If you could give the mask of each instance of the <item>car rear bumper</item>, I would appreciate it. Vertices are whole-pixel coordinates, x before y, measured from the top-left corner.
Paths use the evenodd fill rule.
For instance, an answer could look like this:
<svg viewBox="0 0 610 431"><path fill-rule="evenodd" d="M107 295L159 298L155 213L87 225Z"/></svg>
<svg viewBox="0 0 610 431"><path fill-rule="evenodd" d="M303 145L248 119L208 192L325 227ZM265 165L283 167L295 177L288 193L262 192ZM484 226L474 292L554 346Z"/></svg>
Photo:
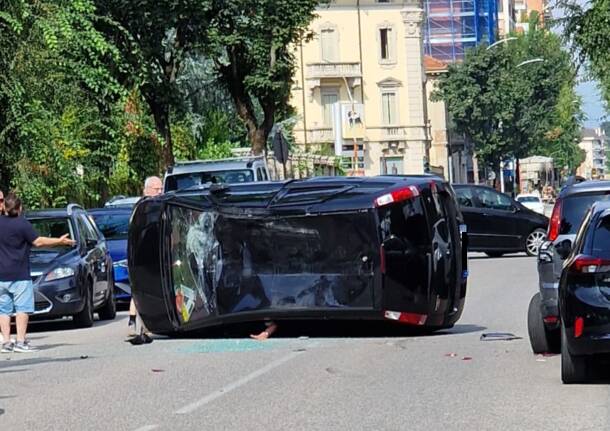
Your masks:
<svg viewBox="0 0 610 431"><path fill-rule="evenodd" d="M569 292L567 296L562 302L562 322L565 328L570 352L576 355L610 354L610 292L603 293L599 287L576 287ZM580 325L580 335L575 333Z"/></svg>

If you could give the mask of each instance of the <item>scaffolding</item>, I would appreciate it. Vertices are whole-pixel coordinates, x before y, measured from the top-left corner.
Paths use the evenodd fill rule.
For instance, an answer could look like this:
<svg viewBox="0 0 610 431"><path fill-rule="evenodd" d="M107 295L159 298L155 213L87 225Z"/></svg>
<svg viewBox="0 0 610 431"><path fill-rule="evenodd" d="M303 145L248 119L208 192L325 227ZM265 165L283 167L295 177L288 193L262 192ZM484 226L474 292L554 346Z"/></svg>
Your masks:
<svg viewBox="0 0 610 431"><path fill-rule="evenodd" d="M454 62L463 59L466 50L476 46L484 41L491 44L496 41L497 29L497 11L496 0L424 0L426 19L424 25L424 49L426 54L440 60L447 62Z"/></svg>

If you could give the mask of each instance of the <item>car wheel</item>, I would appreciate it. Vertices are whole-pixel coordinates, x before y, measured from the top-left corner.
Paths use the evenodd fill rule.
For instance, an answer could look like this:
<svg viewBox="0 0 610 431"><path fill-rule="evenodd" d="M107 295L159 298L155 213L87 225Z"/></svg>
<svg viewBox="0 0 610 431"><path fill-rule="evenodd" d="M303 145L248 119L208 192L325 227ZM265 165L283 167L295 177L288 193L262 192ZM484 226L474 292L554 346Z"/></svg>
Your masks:
<svg viewBox="0 0 610 431"><path fill-rule="evenodd" d="M561 377L564 384L584 383L588 380L587 357L572 355L569 351L567 344L567 338L565 333L565 329L562 324L561 333Z"/></svg>
<svg viewBox="0 0 610 431"><path fill-rule="evenodd" d="M549 331L546 327L543 320L541 312L541 304L540 293L536 293L531 299L528 310L528 333L532 349L534 354L549 353L559 353L559 345L560 343L558 331Z"/></svg>
<svg viewBox="0 0 610 431"><path fill-rule="evenodd" d="M525 252L530 256L538 256L538 251L541 246L546 238L546 231L539 228L530 233L526 239L526 247Z"/></svg>
<svg viewBox="0 0 610 431"><path fill-rule="evenodd" d="M115 319L116 315L116 302L114 296L114 282L112 277L109 277L108 288L109 293L108 298L102 307L98 311L98 313L100 320L111 320Z"/></svg>
<svg viewBox="0 0 610 431"><path fill-rule="evenodd" d="M501 252L487 252L485 253L488 257L493 258L498 258L503 256L505 254Z"/></svg>
<svg viewBox="0 0 610 431"><path fill-rule="evenodd" d="M83 307L82 311L78 313L73 316L73 321L74 325L78 328L87 328L92 326L94 321L93 310L93 305L92 290L91 283L88 283L85 289L84 307Z"/></svg>

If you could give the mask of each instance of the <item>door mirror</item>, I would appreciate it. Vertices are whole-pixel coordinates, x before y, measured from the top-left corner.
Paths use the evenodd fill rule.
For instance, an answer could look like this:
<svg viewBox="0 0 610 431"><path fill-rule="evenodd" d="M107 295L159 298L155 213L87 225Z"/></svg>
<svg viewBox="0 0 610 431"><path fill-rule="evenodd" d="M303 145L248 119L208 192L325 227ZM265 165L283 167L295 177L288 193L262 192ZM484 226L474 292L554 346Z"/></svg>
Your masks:
<svg viewBox="0 0 610 431"><path fill-rule="evenodd" d="M561 258L563 260L567 259L572 250L572 242L567 239L556 245L556 248L557 252Z"/></svg>

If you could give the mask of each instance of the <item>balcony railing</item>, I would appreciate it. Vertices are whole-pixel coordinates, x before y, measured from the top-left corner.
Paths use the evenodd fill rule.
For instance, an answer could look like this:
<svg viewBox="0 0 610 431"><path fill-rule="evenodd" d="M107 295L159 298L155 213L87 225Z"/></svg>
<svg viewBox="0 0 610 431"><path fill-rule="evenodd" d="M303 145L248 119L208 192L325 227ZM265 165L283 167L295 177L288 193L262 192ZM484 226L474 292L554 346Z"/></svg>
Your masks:
<svg viewBox="0 0 610 431"><path fill-rule="evenodd" d="M406 138L407 132L406 128L402 127L391 127L382 127L381 130L382 139L387 140L401 140Z"/></svg>
<svg viewBox="0 0 610 431"><path fill-rule="evenodd" d="M332 128L320 128L318 129L314 129L308 130L308 143L325 143L334 142L334 133Z"/></svg>
<svg viewBox="0 0 610 431"><path fill-rule="evenodd" d="M349 78L361 77L360 62L333 62L331 63L311 63L307 64L307 78L340 78L344 77Z"/></svg>

